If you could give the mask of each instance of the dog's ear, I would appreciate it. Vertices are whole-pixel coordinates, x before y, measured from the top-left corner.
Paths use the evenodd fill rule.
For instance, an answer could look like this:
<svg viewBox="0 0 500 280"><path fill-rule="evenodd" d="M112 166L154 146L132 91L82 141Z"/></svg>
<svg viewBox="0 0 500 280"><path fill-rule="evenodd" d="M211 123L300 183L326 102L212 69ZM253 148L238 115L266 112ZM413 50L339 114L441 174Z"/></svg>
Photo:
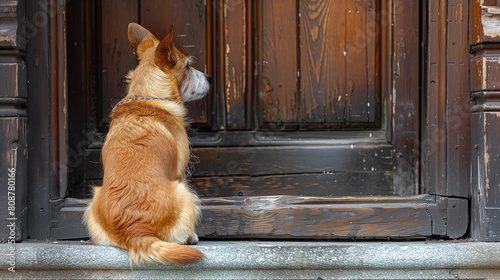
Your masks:
<svg viewBox="0 0 500 280"><path fill-rule="evenodd" d="M165 37L160 43L156 49L155 54L155 61L159 66L164 65L169 67L173 67L177 61L176 53L176 49L173 42L174 34L174 29L172 25L170 25L170 29Z"/></svg>
<svg viewBox="0 0 500 280"><path fill-rule="evenodd" d="M140 61L142 56L147 49L155 46L155 42L157 39L146 29L140 25L135 23L130 23L128 26L128 35L129 41L133 48L133 52Z"/></svg>

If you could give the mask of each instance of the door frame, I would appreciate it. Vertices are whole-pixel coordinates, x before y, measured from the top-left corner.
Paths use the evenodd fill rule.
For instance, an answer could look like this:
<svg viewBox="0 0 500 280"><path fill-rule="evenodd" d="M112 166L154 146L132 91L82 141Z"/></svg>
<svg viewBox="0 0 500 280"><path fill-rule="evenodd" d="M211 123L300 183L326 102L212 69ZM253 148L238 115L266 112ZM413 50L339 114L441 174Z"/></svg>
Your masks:
<svg viewBox="0 0 500 280"><path fill-rule="evenodd" d="M424 145L418 146L419 139L402 138L400 146L406 148L396 159L405 165L405 151L418 149L424 165L420 166L423 185L423 195L399 197L323 198L274 197L209 199L204 200L202 208L206 219L216 221L204 223L200 228L201 235L235 237L278 237L289 238L293 236L274 227L272 216L291 220L291 225L300 225L303 229L302 237L342 238L361 237L393 237L422 238L436 235L457 238L466 235L468 227L468 206L467 193L469 182L462 180L455 182L452 175L469 176L469 159L462 156L469 153L469 133L457 148L451 137L443 137L443 132L450 134L454 128L445 120L459 113L453 110L443 110L456 93L446 87L448 81L457 75L464 78L465 71L446 71L450 57L442 54L453 46L446 38L461 35L448 31L446 18L435 21L438 12L448 11L452 4L442 0L437 8L433 1L423 2L421 8L424 12L418 21L424 31L429 28L428 34L423 34L425 48L421 49L423 70L421 94L424 100L421 120ZM29 127L32 131L38 126L41 132L29 134L30 156L28 160L30 178L28 184L30 210L28 235L33 239L61 239L84 238L87 233L80 220L85 207L80 201L65 197L68 181L66 173L68 167L66 146L68 137L66 127L68 115L65 109L66 102L65 75L67 70L64 42L64 5L57 1L26 0L27 17L34 17L38 13L48 14L48 24L39 28L34 40L28 42L26 59L28 71L28 104L37 104L37 108L28 105ZM461 163L433 169L429 166L438 166L445 157L449 163L457 153L443 153L443 149L447 151L459 150ZM241 214L264 221L257 227L237 222ZM457 45L461 53L468 52L468 44L466 39ZM39 66L39 52L46 55L45 68ZM468 35L468 24L466 19L466 24L456 27ZM463 10L468 12L467 0L460 0ZM470 114L458 114L468 124ZM404 83L398 84L396 80L396 91L404 90ZM444 179L440 177L443 167L447 170L448 176ZM441 48L437 54L432 47L436 42ZM404 5L406 0L394 0L394 3ZM394 72L401 77L411 73ZM325 218L318 221L317 216L323 213ZM222 221L227 221L229 226L220 226ZM47 81L50 86L42 87L43 81ZM398 46L393 54L398 59ZM219 233L219 229L226 229L226 234ZM309 209L307 216L303 215L305 208ZM438 120L439 124L436 129L434 120ZM238 213L230 217L227 213ZM460 103L467 103L461 97ZM398 29L398 21L394 28Z"/></svg>

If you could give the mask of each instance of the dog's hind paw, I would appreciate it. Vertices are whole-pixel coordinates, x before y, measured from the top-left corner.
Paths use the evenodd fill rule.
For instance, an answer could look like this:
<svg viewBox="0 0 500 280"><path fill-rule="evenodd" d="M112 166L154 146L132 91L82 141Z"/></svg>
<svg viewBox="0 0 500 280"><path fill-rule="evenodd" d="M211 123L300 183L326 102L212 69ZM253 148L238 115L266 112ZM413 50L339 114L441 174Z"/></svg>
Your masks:
<svg viewBox="0 0 500 280"><path fill-rule="evenodd" d="M193 245L197 244L199 240L198 235L196 233L192 233L194 234L190 236L187 241L188 244Z"/></svg>

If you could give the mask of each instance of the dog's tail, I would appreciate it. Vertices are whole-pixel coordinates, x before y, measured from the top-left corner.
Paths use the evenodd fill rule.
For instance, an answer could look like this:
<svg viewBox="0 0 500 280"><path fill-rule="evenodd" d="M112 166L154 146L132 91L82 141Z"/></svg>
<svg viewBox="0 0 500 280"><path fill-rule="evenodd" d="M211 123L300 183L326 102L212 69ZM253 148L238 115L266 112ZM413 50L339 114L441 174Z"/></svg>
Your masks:
<svg viewBox="0 0 500 280"><path fill-rule="evenodd" d="M196 262L206 257L198 250L192 247L163 241L164 240L159 239L154 229L150 226L146 224L133 224L126 230L125 239L126 248L129 250L131 265L132 261L137 265L139 265L141 259L148 262L158 262L164 264L186 264Z"/></svg>

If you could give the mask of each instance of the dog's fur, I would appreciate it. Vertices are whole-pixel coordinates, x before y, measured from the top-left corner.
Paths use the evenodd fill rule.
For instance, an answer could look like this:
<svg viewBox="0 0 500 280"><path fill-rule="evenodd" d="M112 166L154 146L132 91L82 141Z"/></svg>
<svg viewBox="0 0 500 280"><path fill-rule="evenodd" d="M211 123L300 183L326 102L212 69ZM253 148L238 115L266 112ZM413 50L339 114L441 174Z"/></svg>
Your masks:
<svg viewBox="0 0 500 280"><path fill-rule="evenodd" d="M84 220L94 244L115 246L129 250L131 262L139 264L141 260L152 262L183 264L194 262L204 258L203 254L194 248L181 244L198 242L198 237L195 232L195 225L200 215L198 198L187 185L185 173L189 155L189 146L186 130L186 110L183 102L202 98L209 90L211 78L207 75L188 66L191 60L176 49L173 42L174 34L172 26L164 39L160 42L147 30L135 23L130 23L128 29L129 40L139 61L139 65L131 74L128 94L123 100L135 97L148 97L161 98L166 100L136 100L120 104L112 114L112 122L102 150L102 159L104 171L103 186L94 188L94 197L84 215Z"/></svg>

